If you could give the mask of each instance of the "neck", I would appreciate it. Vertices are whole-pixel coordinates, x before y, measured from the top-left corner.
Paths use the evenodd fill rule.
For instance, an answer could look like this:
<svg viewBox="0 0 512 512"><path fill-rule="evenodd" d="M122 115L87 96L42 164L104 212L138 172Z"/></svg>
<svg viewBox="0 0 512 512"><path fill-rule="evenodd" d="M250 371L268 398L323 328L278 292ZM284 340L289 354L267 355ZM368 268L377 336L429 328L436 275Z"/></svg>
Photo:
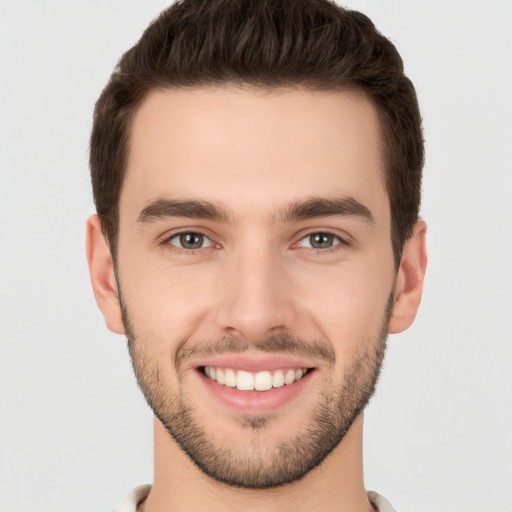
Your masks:
<svg viewBox="0 0 512 512"><path fill-rule="evenodd" d="M155 420L155 466L153 487L146 501L140 509L144 512L196 512L207 510L211 512L227 512L243 510L249 512L281 512L285 511L302 512L320 510L327 512L369 512L373 509L367 498L363 483L362 444L363 419L361 415L354 423L342 442L327 458L320 466L311 471L299 481L272 489L262 490L250 490L235 488L216 482L199 470L166 431L158 420Z"/></svg>

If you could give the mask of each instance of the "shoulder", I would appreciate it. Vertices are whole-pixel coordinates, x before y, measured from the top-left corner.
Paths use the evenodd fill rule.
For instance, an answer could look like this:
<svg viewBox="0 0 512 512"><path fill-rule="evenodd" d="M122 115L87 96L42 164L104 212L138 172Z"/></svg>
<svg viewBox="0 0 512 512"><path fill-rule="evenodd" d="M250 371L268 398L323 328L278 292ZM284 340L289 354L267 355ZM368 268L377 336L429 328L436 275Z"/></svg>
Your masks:
<svg viewBox="0 0 512 512"><path fill-rule="evenodd" d="M389 501L375 491L368 491L367 494L370 501L375 508L379 512L397 512L389 502Z"/></svg>
<svg viewBox="0 0 512 512"><path fill-rule="evenodd" d="M147 484L148 485L142 485L134 488L126 495L124 499L112 512L136 512L138 505L148 496L151 489L151 485Z"/></svg>
<svg viewBox="0 0 512 512"><path fill-rule="evenodd" d="M112 512L136 512L138 504L147 497L151 489L151 485L147 484L148 485L142 485L134 488L126 495L124 499ZM373 506L377 509L378 512L397 512L386 499L375 491L368 491L368 497Z"/></svg>

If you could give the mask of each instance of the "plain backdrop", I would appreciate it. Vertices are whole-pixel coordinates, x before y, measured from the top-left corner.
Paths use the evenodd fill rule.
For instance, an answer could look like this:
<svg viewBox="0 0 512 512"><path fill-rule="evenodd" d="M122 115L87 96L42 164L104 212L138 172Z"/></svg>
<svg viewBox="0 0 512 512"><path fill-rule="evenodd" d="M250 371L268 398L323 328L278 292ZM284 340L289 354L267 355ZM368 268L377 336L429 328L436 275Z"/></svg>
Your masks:
<svg viewBox="0 0 512 512"><path fill-rule="evenodd" d="M0 0L0 511L5 512L85 512L110 510L132 486L152 481L152 418L132 375L124 338L108 333L91 293L84 251L84 220L93 212L87 155L93 105L121 53L134 44L147 24L168 4L162 0L57 1ZM404 59L407 72L416 86L423 114L427 153L422 214L428 223L429 264L423 302L415 325L403 335L391 336L383 376L365 418L365 474L367 487L383 493L399 510L421 512L511 512L512 488L512 170L511 159L512 133L512 0L459 1L349 0L344 5L363 11L396 44Z"/></svg>

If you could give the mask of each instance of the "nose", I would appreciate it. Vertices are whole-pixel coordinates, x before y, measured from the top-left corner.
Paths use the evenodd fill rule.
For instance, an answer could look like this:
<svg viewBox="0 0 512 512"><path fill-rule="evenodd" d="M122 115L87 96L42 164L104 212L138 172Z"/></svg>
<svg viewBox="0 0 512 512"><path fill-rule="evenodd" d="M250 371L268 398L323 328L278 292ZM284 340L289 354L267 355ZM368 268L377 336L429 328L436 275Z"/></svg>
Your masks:
<svg viewBox="0 0 512 512"><path fill-rule="evenodd" d="M291 330L295 316L292 298L292 289L290 276L281 257L263 244L255 244L260 247L247 248L233 254L227 260L224 274L221 278L220 293L218 307L216 312L218 325L225 334L251 342L257 342L272 334L277 334L282 331Z"/></svg>

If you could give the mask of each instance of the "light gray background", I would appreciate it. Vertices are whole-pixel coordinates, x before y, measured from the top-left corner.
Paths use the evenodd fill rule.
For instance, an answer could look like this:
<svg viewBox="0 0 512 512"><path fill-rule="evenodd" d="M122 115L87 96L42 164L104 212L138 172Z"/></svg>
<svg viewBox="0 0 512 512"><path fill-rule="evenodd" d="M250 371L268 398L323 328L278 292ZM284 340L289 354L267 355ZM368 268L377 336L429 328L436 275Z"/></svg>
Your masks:
<svg viewBox="0 0 512 512"><path fill-rule="evenodd" d="M109 510L132 486L152 480L151 415L134 382L123 338L107 332L90 290L84 252L84 220L93 210L88 173L87 153L93 105L121 53L135 42L148 22L168 3L162 0L56 1L0 0L0 511L5 512L85 512ZM429 264L422 308L414 326L405 334L392 337L379 390L366 414L365 466L367 487L380 491L402 511L511 512L512 468L511 362L512 270L511 60L512 8L511 0L461 1L351 0L343 4L368 13L380 30L395 42L416 85L424 117L428 159L425 169L423 215L429 225Z"/></svg>

